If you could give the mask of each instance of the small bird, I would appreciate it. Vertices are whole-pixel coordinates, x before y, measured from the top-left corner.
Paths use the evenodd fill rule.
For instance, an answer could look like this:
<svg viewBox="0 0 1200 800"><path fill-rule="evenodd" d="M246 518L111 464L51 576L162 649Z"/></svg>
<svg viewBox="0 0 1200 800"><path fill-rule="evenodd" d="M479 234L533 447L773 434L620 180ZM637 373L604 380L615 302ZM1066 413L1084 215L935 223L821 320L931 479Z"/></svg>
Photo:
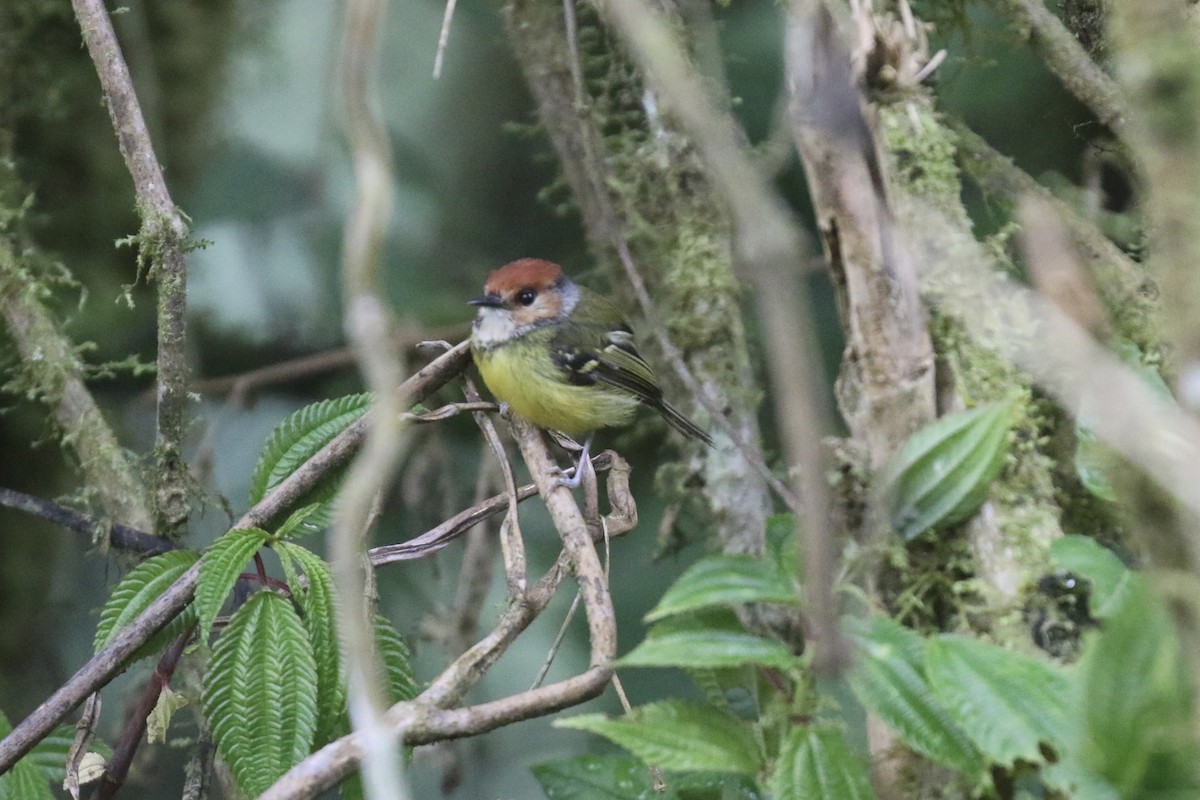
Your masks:
<svg viewBox="0 0 1200 800"><path fill-rule="evenodd" d="M635 348L631 329L619 310L605 298L571 281L556 263L525 257L490 272L482 296L468 301L479 310L472 326L471 343L474 360L488 388L515 413L539 427L561 431L575 438L586 437L576 476L564 483L572 488L579 483L595 430L629 424L639 404L657 410L672 427L711 446L713 438L666 401L651 369Z"/></svg>

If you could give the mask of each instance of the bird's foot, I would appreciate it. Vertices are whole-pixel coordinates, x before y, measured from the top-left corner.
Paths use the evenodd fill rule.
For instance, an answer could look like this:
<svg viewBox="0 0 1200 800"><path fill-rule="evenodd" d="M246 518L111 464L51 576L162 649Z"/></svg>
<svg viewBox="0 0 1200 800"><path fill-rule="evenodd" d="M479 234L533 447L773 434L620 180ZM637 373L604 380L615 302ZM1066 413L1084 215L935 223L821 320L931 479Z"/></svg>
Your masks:
<svg viewBox="0 0 1200 800"><path fill-rule="evenodd" d="M567 470L558 469L561 474L555 479L554 487L563 486L573 491L581 485L586 465L590 466L590 446L593 438L589 436L584 442L578 463L575 467ZM570 477L566 475L572 473Z"/></svg>

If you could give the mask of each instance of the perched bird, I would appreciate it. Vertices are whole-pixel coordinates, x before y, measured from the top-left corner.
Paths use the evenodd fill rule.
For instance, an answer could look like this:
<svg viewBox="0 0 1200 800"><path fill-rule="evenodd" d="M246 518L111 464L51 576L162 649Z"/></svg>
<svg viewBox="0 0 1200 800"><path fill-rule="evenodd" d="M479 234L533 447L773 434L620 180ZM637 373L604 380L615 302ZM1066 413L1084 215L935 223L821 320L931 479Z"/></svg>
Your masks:
<svg viewBox="0 0 1200 800"><path fill-rule="evenodd" d="M482 296L468 302L479 309L471 333L472 356L488 388L516 414L540 427L561 431L575 438L586 437L580 467L588 457L592 435L598 428L628 425L640 404L657 410L671 426L688 436L712 445L712 437L666 401L651 369L636 350L631 329L618 309L603 297L572 282L557 264L542 259L520 259L489 273ZM577 486L583 469L577 469L568 486Z"/></svg>

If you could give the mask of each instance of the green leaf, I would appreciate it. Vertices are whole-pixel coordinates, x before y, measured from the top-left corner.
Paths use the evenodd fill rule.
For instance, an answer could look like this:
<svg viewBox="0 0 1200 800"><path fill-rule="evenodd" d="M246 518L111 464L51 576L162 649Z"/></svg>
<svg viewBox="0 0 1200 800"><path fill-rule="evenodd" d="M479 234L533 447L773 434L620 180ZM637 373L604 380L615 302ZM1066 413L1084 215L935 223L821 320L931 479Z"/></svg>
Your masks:
<svg viewBox="0 0 1200 800"><path fill-rule="evenodd" d="M700 770L755 775L761 767L761 755L750 725L710 706L682 701L666 701L636 708L626 717L611 719L599 714L584 715L555 721L556 726L588 731L605 737L632 752L647 763L672 771L693 771Z"/></svg>
<svg viewBox="0 0 1200 800"><path fill-rule="evenodd" d="M791 579L770 562L744 555L720 555L700 560L682 574L664 594L656 607L646 617L646 621L654 621L668 616L711 606L758 602L796 605L800 602L797 588Z"/></svg>
<svg viewBox="0 0 1200 800"><path fill-rule="evenodd" d="M875 798L865 765L849 751L840 730L827 726L796 726L791 729L769 782L773 800L871 800Z"/></svg>
<svg viewBox="0 0 1200 800"><path fill-rule="evenodd" d="M951 715L928 683L924 670L924 641L921 636L888 618L878 617L865 621L854 621L853 636L859 646L859 657L850 676L850 684L856 696L865 709L879 717L901 736L906 745L935 761L972 777L980 775L987 765L960 727L953 722Z"/></svg>
<svg viewBox="0 0 1200 800"><path fill-rule="evenodd" d="M323 503L312 503L296 509L276 530L274 534L275 538L282 540L315 532L313 526L319 518L325 512Z"/></svg>
<svg viewBox="0 0 1200 800"><path fill-rule="evenodd" d="M995 403L944 416L914 434L892 455L881 476L880 482L888 501L889 516L895 530L909 541L927 530L934 530L960 522L973 515L986 498L991 483L999 474L1004 464L1012 412L1011 403Z"/></svg>
<svg viewBox="0 0 1200 800"><path fill-rule="evenodd" d="M282 774L310 752L317 721L317 679L316 666L304 627L288 599L264 590L252 596L232 617L228 626L215 643L202 691L202 706L219 752L243 791L250 796L259 796Z"/></svg>
<svg viewBox="0 0 1200 800"><path fill-rule="evenodd" d="M1057 566L1086 578L1090 584L1088 609L1092 616L1098 619L1105 619L1117 610L1125 600L1134 575L1114 553L1087 536L1068 535L1055 540L1050 546L1050 557Z"/></svg>
<svg viewBox="0 0 1200 800"><path fill-rule="evenodd" d="M769 516L766 522L766 541L768 551L777 566L783 574L799 576L803 570L799 560L799 549L797 545L797 521L794 513L782 513Z"/></svg>
<svg viewBox="0 0 1200 800"><path fill-rule="evenodd" d="M50 735L38 742L25 758L35 765L52 785L61 785L66 776L65 766L67 757L74 741L75 729L74 725L60 725L54 729Z"/></svg>
<svg viewBox="0 0 1200 800"><path fill-rule="evenodd" d="M386 617L377 614L374 619L375 627L376 645L384 664L391 701L395 703L415 698L420 693L411 664L411 652L404 640Z"/></svg>
<svg viewBox="0 0 1200 800"><path fill-rule="evenodd" d="M634 800L653 797L665 800L677 800L678 796L674 791L656 794L647 766L636 759L625 757L585 755L532 766L531 770L546 796L558 800Z"/></svg>
<svg viewBox="0 0 1200 800"><path fill-rule="evenodd" d="M367 394L358 394L323 401L304 407L283 420L272 432L264 446L251 479L250 504L257 503L273 488L290 475L329 442L363 415L369 407L371 397ZM328 524L330 518L329 501L336 493L343 475L343 470L335 470L302 497L300 501L303 505L318 504L322 508L306 518L297 528L315 532Z"/></svg>
<svg viewBox="0 0 1200 800"><path fill-rule="evenodd" d="M45 776L27 759L22 758L9 771L0 776L0 797L4 800L56 800Z"/></svg>
<svg viewBox="0 0 1200 800"><path fill-rule="evenodd" d="M1019 759L1040 764L1044 759L1040 744L1046 744L1061 752L1078 735L1068 710L1072 706L1074 695L1066 674L1055 665L970 638L954 635L943 635L927 641L925 666L929 681L954 720L962 727L985 756L999 764L1011 764Z"/></svg>
<svg viewBox="0 0 1200 800"><path fill-rule="evenodd" d="M786 645L778 641L753 635L741 629L721 626L686 630L661 631L652 627L647 639L618 661L619 666L673 666L699 669L733 667L749 664L757 664L787 670L796 664L796 659Z"/></svg>
<svg viewBox="0 0 1200 800"><path fill-rule="evenodd" d="M314 743L318 748L333 739L345 709L346 692L335 625L335 602L333 580L328 565L323 559L304 547L286 542L280 542L273 546L285 567L293 597L301 607L305 626L315 659L318 681L317 699L318 720ZM292 562L298 564L306 579L307 585L304 589L292 570Z"/></svg>
<svg viewBox="0 0 1200 800"><path fill-rule="evenodd" d="M1200 762L1200 752L1193 734L1193 692L1174 625L1166 609L1141 576L1134 576L1115 612L1107 619L1100 634L1088 640L1080 665L1083 693L1082 709L1086 722L1083 761L1112 784L1122 797L1150 797L1168 789L1190 789L1192 797L1200 796L1196 764Z"/></svg>
<svg viewBox="0 0 1200 800"><path fill-rule="evenodd" d="M206 550L201 559L199 580L193 604L197 614L201 639L205 640L214 621L226 599L244 568L253 556L271 536L266 531L256 528L231 530L219 538Z"/></svg>
<svg viewBox="0 0 1200 800"><path fill-rule="evenodd" d="M132 569L116 587L103 608L94 642L95 651L99 652L127 625L159 597L185 572L199 559L196 553L184 550L173 550L148 559ZM166 645L195 621L194 613L188 608L135 653L134 659L152 654Z"/></svg>

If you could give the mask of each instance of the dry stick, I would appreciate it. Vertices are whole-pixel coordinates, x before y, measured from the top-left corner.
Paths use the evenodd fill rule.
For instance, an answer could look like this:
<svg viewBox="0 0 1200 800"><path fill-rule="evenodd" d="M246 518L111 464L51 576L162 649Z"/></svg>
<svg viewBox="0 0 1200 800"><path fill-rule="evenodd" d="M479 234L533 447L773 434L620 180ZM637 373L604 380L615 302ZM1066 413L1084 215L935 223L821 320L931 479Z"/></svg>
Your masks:
<svg viewBox="0 0 1200 800"><path fill-rule="evenodd" d="M344 323L363 374L375 396L375 409L364 445L339 493L337 512L328 537L334 583L343 601L336 606L339 636L345 652L347 676L347 708L351 725L363 744L362 779L367 798L408 798L395 732L383 717L387 704L383 667L374 641L366 543L372 508L390 483L402 453L403 407L390 388L398 384L403 373L388 307L380 290L381 251L392 209L393 178L388 132L376 114L377 98L370 92L387 0L352 0L345 6L345 30L340 57L345 130L352 152L356 191L355 207L346 225L342 269L345 296Z"/></svg>
<svg viewBox="0 0 1200 800"><path fill-rule="evenodd" d="M194 565L126 627L100 652L91 659L48 699L0 741L0 773L6 771L94 691L107 683L122 670L126 661L146 640L170 621L191 601L198 581L199 567ZM324 447L239 519L234 528L260 527L291 506L333 469L344 463L363 440L370 411ZM462 342L406 380L397 391L407 405L419 402L460 373L469 359L469 342Z"/></svg>
<svg viewBox="0 0 1200 800"><path fill-rule="evenodd" d="M564 533L564 549L555 565L527 590L520 602L509 604L491 632L444 670L417 699L394 706L388 714L409 745L480 734L510 723L554 712L589 699L604 690L611 674L610 660L616 649L608 635L592 639L592 667L581 674L549 686L472 707L449 709L477 682L550 601L573 563L577 562L578 537L573 534L569 546ZM334 785L356 768L362 749L354 733L331 743L295 766L258 800L294 800L310 798ZM561 517L563 499L573 505L569 491L554 484L558 474L535 429L517 420L514 426L525 453L527 445L544 450L529 465L544 497L557 491L557 499L549 505L559 533L569 524L570 512ZM628 488L629 465L612 455L613 465L607 484L613 511L605 520L611 537L623 534L635 527L638 515ZM595 575L593 568L598 561L589 541L592 566L576 570L581 583L592 583L592 592L604 591L602 576ZM576 534L580 527L570 521L571 527Z"/></svg>
<svg viewBox="0 0 1200 800"><path fill-rule="evenodd" d="M188 229L169 193L149 135L131 79L103 0L72 0L84 39L97 71L121 151L134 183L142 225L139 235L139 258L150 259L150 276L158 285L157 400L155 508L163 533L178 531L188 517L188 476L181 445L186 429L189 373L186 340L186 256Z"/></svg>
<svg viewBox="0 0 1200 800"><path fill-rule="evenodd" d="M734 221L738 259L747 278L756 284L767 331L767 346L777 391L776 409L789 461L795 468L794 494L803 500L801 512L807 600L815 630L814 668L834 673L848 661L848 651L838 626L838 613L832 589L836 558L829 514L828 491L821 469L820 434L832 430L831 415L817 389L825 384L815 357L814 336L802 279L812 269L805 255L810 248L799 226L785 213L783 203L773 194L744 151L733 119L715 108L672 33L659 14L634 0L606 0L600 5L618 27L622 37L649 80L688 132L726 201Z"/></svg>
<svg viewBox="0 0 1200 800"><path fill-rule="evenodd" d="M1087 106L1101 123L1120 132L1127 118L1128 111L1123 94L1118 84L1101 69L1058 17L1047 8L1043 0L996 0L996 4L1008 10L1023 33L1027 35L1048 66L1059 78L1066 89Z"/></svg>

